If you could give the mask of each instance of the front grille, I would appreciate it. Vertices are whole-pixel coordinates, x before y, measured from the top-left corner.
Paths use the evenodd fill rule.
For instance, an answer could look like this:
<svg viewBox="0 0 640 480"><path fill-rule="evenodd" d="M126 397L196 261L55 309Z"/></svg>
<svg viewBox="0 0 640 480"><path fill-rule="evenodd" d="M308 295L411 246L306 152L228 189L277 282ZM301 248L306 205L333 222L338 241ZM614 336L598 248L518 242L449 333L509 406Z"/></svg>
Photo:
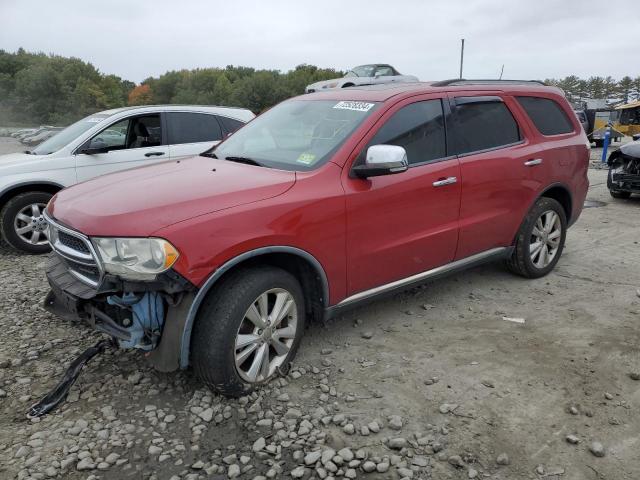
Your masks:
<svg viewBox="0 0 640 480"><path fill-rule="evenodd" d="M62 245L64 245L74 250L87 254L91 253L89 249L82 240L67 233L63 231L58 231L58 239Z"/></svg>
<svg viewBox="0 0 640 480"><path fill-rule="evenodd" d="M80 233L72 230L57 223L56 221L45 215L48 223L48 239L54 253L62 259L69 273L82 282L93 287L98 287L102 278L102 272L100 264L88 238Z"/></svg>
<svg viewBox="0 0 640 480"><path fill-rule="evenodd" d="M76 262L67 258L63 258L68 267L69 271L75 272L90 280L93 284L98 284L100 280L100 271L97 266L88 265Z"/></svg>
<svg viewBox="0 0 640 480"><path fill-rule="evenodd" d="M630 174L616 173L612 175L612 179L614 182L627 184L636 188L640 188L640 175Z"/></svg>

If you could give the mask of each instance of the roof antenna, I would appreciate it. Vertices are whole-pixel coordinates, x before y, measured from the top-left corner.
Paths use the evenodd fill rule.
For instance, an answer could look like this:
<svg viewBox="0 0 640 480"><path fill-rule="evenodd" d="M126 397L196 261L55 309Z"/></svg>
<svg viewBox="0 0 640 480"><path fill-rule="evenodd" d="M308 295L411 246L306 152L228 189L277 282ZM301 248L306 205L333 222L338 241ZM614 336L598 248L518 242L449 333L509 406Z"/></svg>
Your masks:
<svg viewBox="0 0 640 480"><path fill-rule="evenodd" d="M501 80L503 75L504 69L504 64L502 64L501 72L500 73L499 80Z"/></svg>
<svg viewBox="0 0 640 480"><path fill-rule="evenodd" d="M463 77L463 67L464 53L464 49L465 39L461 39L461 43L460 62L460 71L459 78L462 79Z"/></svg>

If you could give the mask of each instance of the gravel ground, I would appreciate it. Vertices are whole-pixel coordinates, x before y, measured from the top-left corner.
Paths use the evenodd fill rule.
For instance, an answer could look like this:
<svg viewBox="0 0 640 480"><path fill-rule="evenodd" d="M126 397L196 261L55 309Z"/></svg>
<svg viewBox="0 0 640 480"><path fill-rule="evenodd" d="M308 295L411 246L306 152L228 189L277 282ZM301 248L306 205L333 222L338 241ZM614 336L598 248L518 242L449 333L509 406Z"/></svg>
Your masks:
<svg viewBox="0 0 640 480"><path fill-rule="evenodd" d="M88 366L63 406L39 420L27 420L25 411L52 387L74 356L101 338L83 325L66 323L45 312L40 305L48 289L43 273L44 257L17 255L0 245L0 328L4 334L0 349L0 478L37 478L102 479L293 478L574 479L635 480L640 477L640 322L640 254L637 222L640 198L624 201L611 199L605 187L606 171L592 169L589 199L607 202L603 207L586 209L577 224L569 231L566 248L558 267L547 278L531 281L512 276L498 265L487 265L371 304L325 324L309 326L292 371L253 395L236 400L223 398L201 387L189 371L164 375L149 369L138 352L104 353ZM0 152L21 149L15 141L0 138ZM525 319L522 324L504 318Z"/></svg>

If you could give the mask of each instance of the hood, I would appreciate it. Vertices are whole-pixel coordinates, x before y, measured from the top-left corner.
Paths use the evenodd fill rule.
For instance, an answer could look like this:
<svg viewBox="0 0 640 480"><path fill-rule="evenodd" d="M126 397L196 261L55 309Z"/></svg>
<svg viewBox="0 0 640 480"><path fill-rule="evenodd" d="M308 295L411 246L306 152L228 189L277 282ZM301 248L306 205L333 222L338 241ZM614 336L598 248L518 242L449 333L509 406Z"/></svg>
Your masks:
<svg viewBox="0 0 640 480"><path fill-rule="evenodd" d="M626 144L620 147L620 150L623 154L640 159L640 141L634 141Z"/></svg>
<svg viewBox="0 0 640 480"><path fill-rule="evenodd" d="M0 155L0 176L25 173L29 173L40 170L51 170L51 163L52 157L49 155L34 155L23 153L10 153L12 154Z"/></svg>
<svg viewBox="0 0 640 480"><path fill-rule="evenodd" d="M171 161L103 176L60 191L48 205L48 214L64 224L89 236L151 236L154 232L172 224L198 216L277 196L287 191L295 182L295 172L278 170L203 157L193 157L185 160Z"/></svg>

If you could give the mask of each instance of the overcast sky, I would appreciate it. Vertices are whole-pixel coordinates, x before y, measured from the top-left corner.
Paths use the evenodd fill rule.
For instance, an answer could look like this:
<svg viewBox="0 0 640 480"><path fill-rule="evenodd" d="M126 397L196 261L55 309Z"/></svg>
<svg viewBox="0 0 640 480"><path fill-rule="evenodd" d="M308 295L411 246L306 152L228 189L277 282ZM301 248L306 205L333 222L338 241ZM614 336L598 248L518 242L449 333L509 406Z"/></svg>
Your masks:
<svg viewBox="0 0 640 480"><path fill-rule="evenodd" d="M640 76L640 10L633 2L614 3L597 0L315 0L230 0L111 0L107 2L80 0L0 0L0 48L11 52L19 48L76 57L89 61L104 73L113 73L135 82L175 69L203 67L223 67L230 64L287 71L302 63L342 69L365 63L392 63L401 73L414 74L424 81L458 77L460 38L466 38L464 77L469 78L497 78L504 63L504 78L524 78L541 79L575 74L584 77L592 75Z"/></svg>

